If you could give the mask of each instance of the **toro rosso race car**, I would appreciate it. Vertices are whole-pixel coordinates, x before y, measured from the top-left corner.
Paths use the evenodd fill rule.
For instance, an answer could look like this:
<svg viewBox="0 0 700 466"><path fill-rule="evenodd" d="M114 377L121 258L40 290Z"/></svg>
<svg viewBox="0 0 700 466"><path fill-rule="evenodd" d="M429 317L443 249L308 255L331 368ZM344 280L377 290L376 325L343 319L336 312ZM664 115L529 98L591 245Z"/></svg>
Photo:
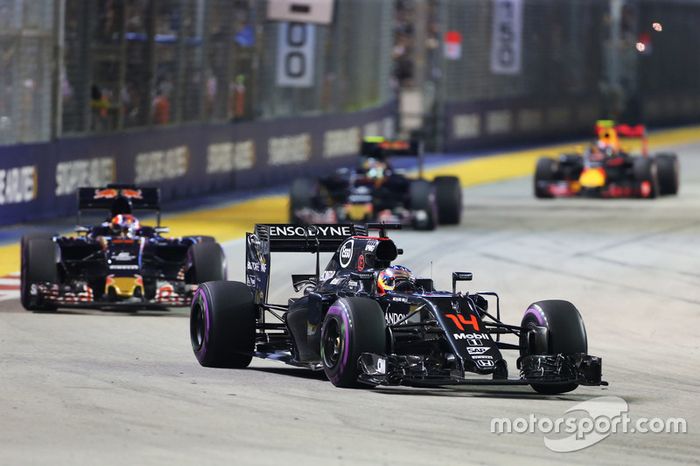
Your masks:
<svg viewBox="0 0 700 466"><path fill-rule="evenodd" d="M77 236L31 235L22 237L21 250L21 303L27 310L40 311L54 310L58 307L157 309L178 306L189 306L198 283L210 280L222 280L226 278L226 263L222 248L211 237L199 236L167 238L160 235L169 231L160 225L159 192L158 188L141 188L123 185L112 185L105 188L80 188L78 192L79 207L78 224L85 210L108 210L110 216L103 222L95 226L77 226ZM133 214L133 210L148 210L157 212L157 223L155 227L142 225Z"/></svg>
<svg viewBox="0 0 700 466"><path fill-rule="evenodd" d="M451 176L436 177L431 183L422 177L423 158L421 144L417 141L403 141L389 140L379 137L371 137L363 141L357 167L353 169L343 168L328 176L315 180L304 178L294 180L290 192L290 222L297 224L337 224L373 221L388 223L399 223L421 230L432 230L439 224L460 224L462 208L462 191L458 178ZM389 163L389 158L403 156L418 157L419 178L409 178Z"/></svg>
<svg viewBox="0 0 700 466"><path fill-rule="evenodd" d="M583 154L565 154L556 159L544 157L537 162L534 184L535 196L539 198L586 196L608 198L655 198L660 195L676 195L679 188L679 164L677 155L669 153L650 155L648 151L646 130L644 126L615 125L612 121L604 120L596 124L597 141L585 150ZM642 150L640 155L632 155L623 148L620 139L641 139Z"/></svg>
<svg viewBox="0 0 700 466"><path fill-rule="evenodd" d="M254 233L247 234L246 263L246 282L218 281L201 284L192 303L190 323L192 348L200 364L209 367L246 368L255 356L322 371L333 384L340 387L390 385L433 386L457 384L495 385L530 385L539 393L556 394L573 390L579 385L607 385L601 378L601 359L587 354L587 336L579 310L567 301L553 300L535 302L527 308L519 325L509 325L501 321L498 295L491 292L458 292L456 283L472 279L471 272L453 272L451 291L436 290L431 279L414 277L408 268L391 263L402 253L385 232L397 228L401 225L370 224L365 225L257 225ZM292 286L302 297L290 299L287 305L269 303L267 299L272 254L277 252L316 253L316 273L292 275ZM519 376L511 378L502 351L517 350ZM334 252L325 270L321 271L319 261L320 252ZM500 341L505 335L515 339L511 342Z"/></svg>

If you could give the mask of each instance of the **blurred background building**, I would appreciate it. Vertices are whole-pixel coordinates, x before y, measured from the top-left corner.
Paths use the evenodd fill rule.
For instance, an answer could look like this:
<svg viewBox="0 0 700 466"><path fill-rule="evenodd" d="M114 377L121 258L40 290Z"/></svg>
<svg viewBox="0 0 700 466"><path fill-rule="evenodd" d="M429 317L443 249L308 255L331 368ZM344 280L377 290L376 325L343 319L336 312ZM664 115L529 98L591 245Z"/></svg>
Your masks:
<svg viewBox="0 0 700 466"><path fill-rule="evenodd" d="M595 119L603 117L658 124L676 124L700 118L700 56L693 51L700 42L700 1L677 0L322 0L334 7L329 22L289 23L269 19L268 15L268 0L0 0L0 187L0 200L7 222L73 210L72 194L78 185L111 181L152 183L161 186L166 200L216 192L274 185L296 174L323 170L351 161L360 137L370 134L419 134L430 150L455 152L491 145L588 134ZM16 168L34 179L8 178ZM24 183L33 183L33 191L18 195ZM17 200L26 198L35 204L28 210Z"/></svg>
<svg viewBox="0 0 700 466"><path fill-rule="evenodd" d="M559 107L539 115L527 108L513 118L524 128L547 127L549 118L563 124L562 114L576 110L585 125L598 115L634 119L675 119L697 114L695 102L689 104L686 95L700 96L700 55L691 52L700 37L700 3L687 0L337 0L333 24L316 27L313 85L305 88L284 87L276 84L277 23L266 20L266 2L253 0L0 0L0 144L46 141L57 137L195 122L220 122L357 111L397 99L396 89L420 89L421 101L416 111L429 120L411 123L436 137L437 127L455 108L469 104L507 108L526 102L553 103ZM502 55L518 61L515 66L498 68L493 58L499 40ZM456 38L451 53L446 39ZM652 29L654 22L663 25L662 32ZM493 32L496 27L504 28L499 35ZM640 40L646 50L636 50Z"/></svg>

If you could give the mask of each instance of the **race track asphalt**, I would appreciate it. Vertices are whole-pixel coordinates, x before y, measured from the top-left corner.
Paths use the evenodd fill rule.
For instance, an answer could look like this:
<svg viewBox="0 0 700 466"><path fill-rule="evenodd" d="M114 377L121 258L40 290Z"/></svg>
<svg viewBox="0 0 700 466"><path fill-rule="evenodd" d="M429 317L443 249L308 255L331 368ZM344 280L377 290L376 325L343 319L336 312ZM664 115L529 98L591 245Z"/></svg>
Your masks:
<svg viewBox="0 0 700 466"><path fill-rule="evenodd" d="M675 146L681 155L682 183L680 196L655 200L534 200L529 177L464 189L465 205L462 225L427 233L404 231L392 235L405 252L399 262L449 288L451 270L473 271L475 280L466 288L477 291L494 290L501 295L504 320L517 324L529 303L546 298L570 299L580 309L587 327L590 353L603 357L603 372L609 388L583 387L571 393L552 397L538 395L529 388L477 388L341 390L333 387L321 374L256 359L248 370L209 370L198 366L189 344L187 310L159 313L62 312L54 314L34 314L23 311L16 300L0 302L0 464L104 465L143 464L384 464L388 465L467 464L646 464L697 463L700 456L700 346L698 336L700 322L700 144ZM619 396L628 402L630 418L685 417L688 434L613 434L596 445L574 453L554 453L545 447L542 433L496 435L489 431L492 417L560 417L577 403L601 396ZM295 257L273 256L273 298L283 303L291 290L290 273L312 272L313 256ZM226 242L231 279L241 279L243 272L243 241ZM515 357L510 358L511 375L515 375Z"/></svg>

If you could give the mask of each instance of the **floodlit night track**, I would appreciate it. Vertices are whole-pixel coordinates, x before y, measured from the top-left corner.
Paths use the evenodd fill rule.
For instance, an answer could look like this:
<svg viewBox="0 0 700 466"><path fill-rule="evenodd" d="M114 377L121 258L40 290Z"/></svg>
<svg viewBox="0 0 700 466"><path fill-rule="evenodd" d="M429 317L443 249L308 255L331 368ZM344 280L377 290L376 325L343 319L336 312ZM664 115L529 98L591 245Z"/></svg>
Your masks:
<svg viewBox="0 0 700 466"><path fill-rule="evenodd" d="M465 188L462 225L429 232L400 231L391 235L405 252L398 260L420 276L432 276L439 287L449 288L452 270L473 271L475 280L463 288L500 293L504 320L517 322L530 302L548 298L570 299L580 310L587 326L590 353L601 356L608 388L581 387L574 392L552 397L538 395L529 388L419 388L337 389L323 375L255 358L247 371L200 368L190 348L188 311L126 313L64 311L37 315L24 311L17 300L0 301L0 426L0 464L160 464L164 463L291 464L455 464L459 463L590 464L592 453L600 464L676 462L696 462L700 454L698 393L700 358L697 331L700 326L700 143L679 143L667 147L680 153L682 181L679 196L652 200L534 200L530 176ZM558 455L544 448L542 434L490 434L492 417L562 416L576 403L605 395L625 398L631 417L686 417L689 427L688 435L613 434L589 451ZM271 302L284 302L292 291L289 274L313 272L313 255L296 261L275 258ZM244 241L235 238L225 243L231 280L243 279ZM511 372L515 371L514 356L508 360Z"/></svg>

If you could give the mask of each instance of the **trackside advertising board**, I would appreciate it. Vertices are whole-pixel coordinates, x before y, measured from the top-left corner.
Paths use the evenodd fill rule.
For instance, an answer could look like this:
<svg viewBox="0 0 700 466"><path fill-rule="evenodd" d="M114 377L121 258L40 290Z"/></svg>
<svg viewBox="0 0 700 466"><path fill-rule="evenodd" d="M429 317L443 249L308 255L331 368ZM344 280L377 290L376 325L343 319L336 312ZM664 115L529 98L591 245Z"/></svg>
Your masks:
<svg viewBox="0 0 700 466"><path fill-rule="evenodd" d="M191 125L95 136L68 138L46 143L0 147L0 225L75 214L77 207L76 191L81 186L103 186L109 183L133 183L160 187L163 201L194 198L220 192L251 189L285 183L297 176L313 176L353 162L359 150L361 138L365 135L381 135L392 136L396 111L395 102L381 107L349 114L215 125Z"/></svg>

